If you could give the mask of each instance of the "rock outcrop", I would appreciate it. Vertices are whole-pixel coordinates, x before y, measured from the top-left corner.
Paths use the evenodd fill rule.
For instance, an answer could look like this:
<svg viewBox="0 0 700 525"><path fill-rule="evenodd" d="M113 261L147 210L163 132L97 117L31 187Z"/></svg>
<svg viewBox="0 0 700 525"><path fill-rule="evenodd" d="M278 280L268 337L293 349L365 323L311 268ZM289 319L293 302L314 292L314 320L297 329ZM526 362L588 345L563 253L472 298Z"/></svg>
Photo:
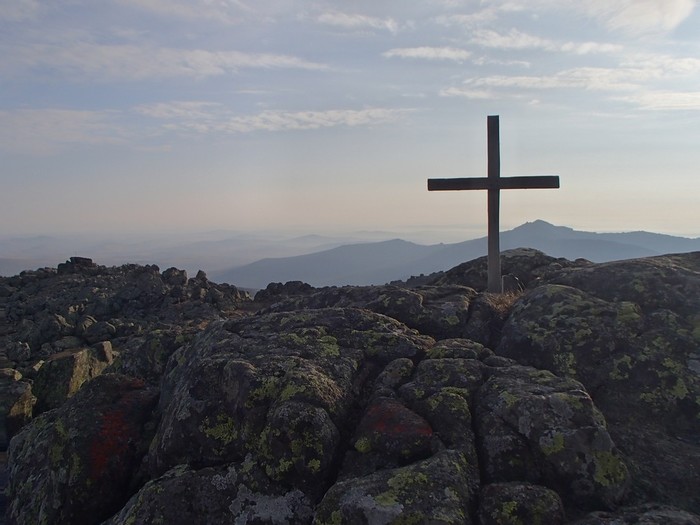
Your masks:
<svg viewBox="0 0 700 525"><path fill-rule="evenodd" d="M315 289L302 283L272 284L252 301L232 286L211 284L202 273L192 280L179 270L132 266L105 268L77 258L55 270L42 270L0 280L0 344L5 362L1 396L9 448L8 523L128 525L141 523L198 524L392 524L407 523L478 524L593 524L634 523L700 524L700 309L700 253L604 264L554 259L530 249L505 254L504 269L517 277L524 289L501 297L483 293L485 261L468 262L414 288L396 285Z"/></svg>

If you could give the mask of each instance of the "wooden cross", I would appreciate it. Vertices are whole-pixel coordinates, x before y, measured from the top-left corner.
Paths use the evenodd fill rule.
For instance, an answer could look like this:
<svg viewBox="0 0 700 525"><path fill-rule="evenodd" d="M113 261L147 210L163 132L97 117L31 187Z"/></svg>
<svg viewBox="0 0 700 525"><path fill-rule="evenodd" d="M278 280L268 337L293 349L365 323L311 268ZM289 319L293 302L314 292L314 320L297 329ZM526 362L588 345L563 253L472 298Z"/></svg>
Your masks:
<svg viewBox="0 0 700 525"><path fill-rule="evenodd" d="M500 177L499 115L487 117L488 155L488 177L440 179L428 179L428 191L457 190L488 190L488 291L494 293L502 293L499 236L499 223L500 189L556 188L560 187L559 176L534 176Z"/></svg>

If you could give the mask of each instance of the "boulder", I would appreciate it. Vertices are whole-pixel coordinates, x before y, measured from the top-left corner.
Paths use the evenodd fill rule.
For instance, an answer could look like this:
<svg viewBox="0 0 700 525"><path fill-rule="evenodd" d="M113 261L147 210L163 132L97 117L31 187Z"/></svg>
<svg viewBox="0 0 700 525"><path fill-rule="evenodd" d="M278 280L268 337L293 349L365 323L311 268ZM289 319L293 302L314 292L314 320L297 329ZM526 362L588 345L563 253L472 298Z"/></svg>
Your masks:
<svg viewBox="0 0 700 525"><path fill-rule="evenodd" d="M499 354L562 376L575 378L583 383L605 415L612 435L633 475L629 502L661 501L700 513L700 495L692 488L700 483L700 375L694 364L700 356L700 338L694 332L695 315L688 306L698 303L697 296L690 292L698 287L698 274L682 266L683 257L677 256L672 267L663 265L665 258L605 264L582 269L568 269L551 280L576 284L590 291L559 284L549 284L527 292L515 303L503 328L503 336L496 350ZM657 298L649 291L652 284L660 290ZM687 297L680 294L680 284L689 291ZM615 270L628 277L621 280Z"/></svg>
<svg viewBox="0 0 700 525"><path fill-rule="evenodd" d="M530 248L516 248L502 251L500 255L501 259L501 273L511 281L515 281L526 288L532 286L565 268L575 268L592 266L591 262L581 259L573 262L563 258L556 258L549 256L538 250ZM487 290L488 270L487 257L484 256L461 264L439 275L431 284L438 286L453 285L467 286L479 290Z"/></svg>
<svg viewBox="0 0 700 525"><path fill-rule="evenodd" d="M670 506L651 503L635 507L623 508L615 512L594 512L583 518L571 523L571 525L700 525L700 516Z"/></svg>
<svg viewBox="0 0 700 525"><path fill-rule="evenodd" d="M266 291L256 294L256 301L264 301L263 313L335 307L364 308L390 317L399 321L423 334L439 339L466 337L471 303L478 296L473 289L462 286L423 286L411 289L392 285L360 287L356 286L334 287L315 289L295 283L288 283L283 288L270 285Z"/></svg>
<svg viewBox="0 0 700 525"><path fill-rule="evenodd" d="M10 369L1 369L0 374L0 450L6 450L10 439L15 433L31 419L34 406L36 402L36 398L32 393L31 383L22 380L22 376L18 371Z"/></svg>
<svg viewBox="0 0 700 525"><path fill-rule="evenodd" d="M478 515L480 525L562 525L566 522L563 504L558 494L554 491L543 486L514 482L509 483L497 483L484 486L481 491Z"/></svg>
<svg viewBox="0 0 700 525"><path fill-rule="evenodd" d="M37 398L36 411L41 412L61 406L67 399L75 394L85 382L99 375L113 360L111 344L107 342L88 348L74 349L52 355L41 367L36 376L33 387L34 394Z"/></svg>
<svg viewBox="0 0 700 525"><path fill-rule="evenodd" d="M8 467L9 475L7 520L10 525L34 523L69 523L73 525L94 525L108 518L124 505L134 489L135 475L148 446L148 438L145 425L150 419L157 400L157 391L136 380L119 375L107 374L94 379L61 407L36 417L12 439L8 452Z"/></svg>
<svg viewBox="0 0 700 525"><path fill-rule="evenodd" d="M163 415L149 454L150 471L156 476L179 464L186 463L203 467L241 461L250 454L272 480L289 488L298 488L313 499L323 494L338 463L341 442L347 440L358 396L387 363L399 358L419 359L433 343L432 339L420 336L388 317L357 309L326 309L272 314L234 321L213 323L189 344L176 351L171 358L163 381L160 405Z"/></svg>
<svg viewBox="0 0 700 525"><path fill-rule="evenodd" d="M245 462L215 467L207 467L197 470L185 465L175 466L162 476L147 483L124 507L120 512L102 525L124 525L166 523L170 525L190 525L194 524L223 525L234 523L263 523L271 525L286 525L292 523L311 523L313 508L311 502L298 489L286 490L271 483L253 462Z"/></svg>
<svg viewBox="0 0 700 525"><path fill-rule="evenodd" d="M453 450L445 450L430 458L402 467L378 471L370 475L338 482L326 493L316 509L314 520L315 525L333 525L365 523L424 523L464 525L472 523L470 509L473 504L469 481L465 475L468 460L460 453Z"/></svg>
<svg viewBox="0 0 700 525"><path fill-rule="evenodd" d="M494 483L514 481L524 481L549 487L557 491L567 506L575 509L612 508L623 499L630 483L628 470L609 433L603 416L579 382L558 377L549 372L521 366L496 368L477 394L475 406L477 441L483 477L486 482Z"/></svg>

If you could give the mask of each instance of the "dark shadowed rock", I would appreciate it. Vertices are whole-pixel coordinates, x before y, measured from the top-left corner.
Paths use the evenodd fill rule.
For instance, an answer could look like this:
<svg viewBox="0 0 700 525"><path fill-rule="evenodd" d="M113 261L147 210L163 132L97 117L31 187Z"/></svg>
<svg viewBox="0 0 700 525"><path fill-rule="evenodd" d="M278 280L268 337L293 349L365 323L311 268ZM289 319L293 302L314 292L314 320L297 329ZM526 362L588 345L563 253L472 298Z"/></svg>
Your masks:
<svg viewBox="0 0 700 525"><path fill-rule="evenodd" d="M32 394L31 384L23 379L18 371L10 369L0 369L0 447L6 451L10 438L23 426L30 421L35 403L37 398Z"/></svg>
<svg viewBox="0 0 700 525"><path fill-rule="evenodd" d="M176 466L160 477L147 483L138 494L131 499L118 514L103 524L106 525L163 524L174 525L204 524L209 525L228 525L234 523L281 525L297 523L310 523L313 516L313 508L310 502L299 489L286 490L271 483L255 464L248 462L194 470L186 465Z"/></svg>
<svg viewBox="0 0 700 525"><path fill-rule="evenodd" d="M565 514L562 502L558 494L553 490L537 485L511 482L491 484L483 487L480 496L480 503L478 512L480 525L561 525L565 523Z"/></svg>
<svg viewBox="0 0 700 525"><path fill-rule="evenodd" d="M46 413L34 419L12 439L8 452L9 457L8 520L9 524L68 523L74 525L95 524L107 518L122 507L128 498L135 473L148 444L144 427L157 400L157 392L144 386L142 382L119 375L102 375L91 382L60 408Z"/></svg>
<svg viewBox="0 0 700 525"><path fill-rule="evenodd" d="M180 270L131 265L110 269L80 261L0 280L8 293L0 297L0 363L7 366L1 385L7 428L13 434L9 458L11 523L141 524L480 523L557 524L578 519L580 524L698 523L700 474L700 351L699 254L599 265L555 259L527 249L507 254L504 269L521 279L526 289L503 295L477 293L481 263L471 263L446 273L448 281L410 288L393 286L314 289L302 283L272 284L251 304L235 288L210 282L202 271L190 279ZM37 393L66 391L78 375L74 358L87 349L104 365L112 357L114 362L32 421L32 380Z"/></svg>
<svg viewBox="0 0 700 525"><path fill-rule="evenodd" d="M524 287L530 287L547 278L563 268L574 267L585 267L593 265L589 261L579 260L573 262L563 258L557 258L551 257L538 250L530 248L518 248L501 252L501 274L508 276L509 282L515 280ZM468 286L477 290L485 290L487 286L487 257L485 256L459 265L438 276L431 284L439 286L452 285Z"/></svg>
<svg viewBox="0 0 700 525"><path fill-rule="evenodd" d="M695 364L700 356L700 333L697 329L698 295L693 292L700 286L700 275L695 269L696 255L681 256L596 265L589 268L564 270L551 280L568 284L547 285L528 292L514 306L504 327L497 353L555 373L580 380L592 394L598 407L605 413L612 434L632 472L632 491L628 501L639 502L659 500L700 512L700 499L693 487L700 484L700 374Z"/></svg>
<svg viewBox="0 0 700 525"><path fill-rule="evenodd" d="M160 473L182 462L205 467L240 461L250 454L274 482L319 496L337 463L340 444L347 439L356 404L368 380L375 377L386 363L399 358L420 359L432 343L432 339L420 336L387 317L356 309L328 309L280 313L224 323L214 323L190 344L177 351L170 360L169 369L164 378L161 405L163 416L149 455L152 472Z"/></svg>
<svg viewBox="0 0 700 525"><path fill-rule="evenodd" d="M700 525L700 516L673 507L656 504L648 504L636 507L623 508L616 512L595 512L582 519L575 521L570 525Z"/></svg>
<svg viewBox="0 0 700 525"><path fill-rule="evenodd" d="M478 296L473 289L461 286L445 286L441 287L427 286L410 289L390 285L357 287L352 286L315 289L293 283L288 283L281 288L274 284L256 295L256 301L263 300L264 307L263 312L276 312L335 307L364 308L393 318L422 333L438 339L465 337L468 332L467 324L469 317L471 302ZM271 299L277 300L271 303Z"/></svg>
<svg viewBox="0 0 700 525"><path fill-rule="evenodd" d="M571 379L560 378L548 372L520 366L497 368L478 393L476 403L476 428L484 479L489 482L526 481L555 489L569 507L580 509L595 508L611 508L623 499L629 483L629 473L606 428L604 417L597 409L581 384Z"/></svg>
<svg viewBox="0 0 700 525"><path fill-rule="evenodd" d="M350 479L335 484L326 494L317 508L314 523L318 525L370 523L397 523L471 524L470 511L473 496L469 490L469 481L465 475L467 463L463 455L456 451L445 450L432 457L404 467L379 471L364 477Z"/></svg>
<svg viewBox="0 0 700 525"><path fill-rule="evenodd" d="M99 375L113 360L111 345L108 341L89 348L77 348L52 355L40 368L33 383L32 390L37 399L36 410L42 412L61 406L68 398L73 396L81 387L84 383Z"/></svg>

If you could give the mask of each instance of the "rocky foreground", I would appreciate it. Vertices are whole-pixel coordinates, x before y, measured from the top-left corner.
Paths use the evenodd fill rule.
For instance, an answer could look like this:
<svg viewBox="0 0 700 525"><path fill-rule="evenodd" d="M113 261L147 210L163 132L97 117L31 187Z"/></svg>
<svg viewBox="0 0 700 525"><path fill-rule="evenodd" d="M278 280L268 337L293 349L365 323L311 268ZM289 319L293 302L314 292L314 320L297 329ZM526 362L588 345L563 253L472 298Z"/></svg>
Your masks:
<svg viewBox="0 0 700 525"><path fill-rule="evenodd" d="M419 286L315 288L300 283L272 284L253 299L233 286L211 283L202 272L191 279L181 270L132 265L109 269L77 257L57 267L0 279L0 445L7 450L7 523L12 524L410 524L700 524L700 252L602 264L552 258L531 249L504 253L503 270L518 277L525 290L505 295L485 295L485 258L461 265Z"/></svg>

